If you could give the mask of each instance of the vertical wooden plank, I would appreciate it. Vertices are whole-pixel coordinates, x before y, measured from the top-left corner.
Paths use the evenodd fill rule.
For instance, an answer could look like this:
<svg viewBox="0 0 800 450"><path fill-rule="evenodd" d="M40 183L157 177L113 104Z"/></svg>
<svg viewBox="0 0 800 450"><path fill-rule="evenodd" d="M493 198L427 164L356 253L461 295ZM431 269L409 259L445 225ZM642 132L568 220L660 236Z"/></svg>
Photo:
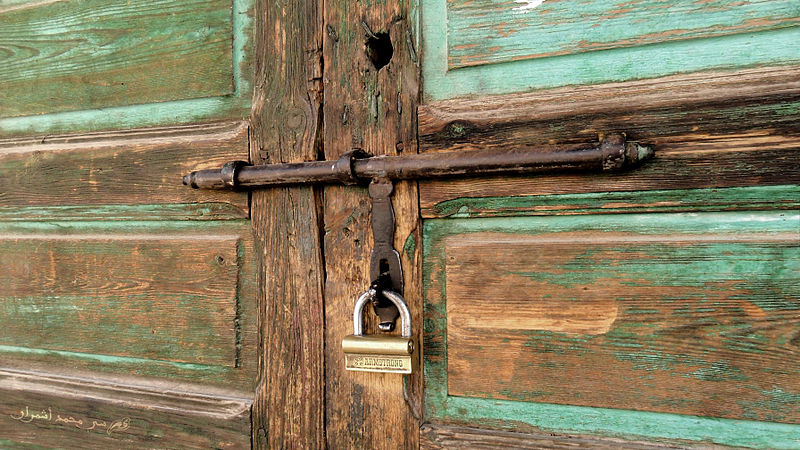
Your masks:
<svg viewBox="0 0 800 450"><path fill-rule="evenodd" d="M324 65L325 69L324 146L326 159L334 159L351 148L359 147L372 154L416 153L416 107L418 96L418 74L413 2L394 0L355 2L348 0L326 0L325 6ZM370 283L368 265L372 240L370 224L370 203L366 190L361 187L332 187L326 187L324 204L326 281L325 290L326 350L325 354L326 396L326 437L329 448L418 448L421 375L418 370L410 376L345 371L341 343L342 338L352 332L352 311L356 298ZM397 183L393 199L397 223L394 245L402 254L405 277L405 298L412 312L413 327L418 343L421 327L421 296L419 290L420 273L416 265L420 263L419 218L416 183ZM375 332L374 323L368 323L366 329Z"/></svg>
<svg viewBox="0 0 800 450"><path fill-rule="evenodd" d="M258 448L317 448L324 444L323 319L323 271L316 198L313 187L262 189L252 194L252 218L262 261L259 277L259 305L260 345L259 378L253 410L253 445ZM254 163L296 162L317 159L321 90L321 4L315 0L270 1L260 0L256 2L255 28L256 86L252 116L251 159Z"/></svg>

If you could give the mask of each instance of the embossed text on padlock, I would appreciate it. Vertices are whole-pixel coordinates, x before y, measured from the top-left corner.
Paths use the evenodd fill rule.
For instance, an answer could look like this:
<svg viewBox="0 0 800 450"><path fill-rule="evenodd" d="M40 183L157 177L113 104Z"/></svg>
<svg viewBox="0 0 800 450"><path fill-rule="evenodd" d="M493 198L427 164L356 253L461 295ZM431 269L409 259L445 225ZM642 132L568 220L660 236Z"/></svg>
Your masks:
<svg viewBox="0 0 800 450"><path fill-rule="evenodd" d="M363 335L363 310L366 303L375 299L378 292L374 289L370 289L360 296L356 303L353 315L354 333L344 338L342 342L342 346L345 356L345 366L347 370L359 371L399 373L412 373L412 356L414 349L414 345L412 337L411 318L408 307L403 298L395 292L386 290L382 291L383 296L396 305L400 313L401 323L401 336L379 335Z"/></svg>

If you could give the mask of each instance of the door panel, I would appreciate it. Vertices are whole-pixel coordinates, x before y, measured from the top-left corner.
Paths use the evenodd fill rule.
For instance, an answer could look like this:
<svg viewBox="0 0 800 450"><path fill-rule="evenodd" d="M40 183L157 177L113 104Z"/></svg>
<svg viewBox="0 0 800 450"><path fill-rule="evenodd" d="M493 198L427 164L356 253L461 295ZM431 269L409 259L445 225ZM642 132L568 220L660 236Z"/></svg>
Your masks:
<svg viewBox="0 0 800 450"><path fill-rule="evenodd" d="M655 149L654 159L624 174L564 174L421 181L419 187L423 234L425 416L421 442L430 449L490 445L527 446L526 438L545 446L646 447L645 441L686 446L715 444L765 448L799 448L798 336L800 223L798 194L800 76L796 48L800 11L792 2L649 2L448 1L421 2L423 96L419 111L419 151L452 152L480 149L536 148L543 152L574 148L614 131ZM567 434L543 443L553 433Z"/></svg>
<svg viewBox="0 0 800 450"><path fill-rule="evenodd" d="M0 117L11 117L80 109L88 109L144 103L225 95L233 92L232 29L232 0L195 1L179 0L156 2L142 0L123 3L106 0L91 0L78 2L30 2L13 4L0 9L0 21L8 25L0 28L0 47L10 54L0 69L0 82L3 86L0 96Z"/></svg>
<svg viewBox="0 0 800 450"><path fill-rule="evenodd" d="M257 261L247 193L198 191L182 186L181 176L194 169L218 167L231 160L249 160L249 121L251 97L251 3L245 0L126 2L97 0L77 1L0 1L0 262L5 269L0 278L0 447L113 448L172 447L244 448L250 446L250 415L257 375Z"/></svg>
<svg viewBox="0 0 800 450"><path fill-rule="evenodd" d="M201 235L166 233L131 234L111 228L97 230L97 234L25 233L18 232L0 237L0 262L6 269L0 276L0 282L5 287L1 298L3 309L0 325L5 331L0 341L4 347L22 347L32 350L52 350L181 363L200 364L233 368L237 363L236 309L239 273L238 248L242 238L235 235Z"/></svg>
<svg viewBox="0 0 800 450"><path fill-rule="evenodd" d="M690 432L670 428L646 430L625 421L585 423L577 416L548 421L535 418L545 409L555 414L572 414L570 408L558 409L557 404L792 423L800 421L797 350L800 218L796 211L757 212L749 211L722 213L592 215L545 217L511 217L427 220L425 266L428 337L426 347L428 417L471 423L491 420L565 429L588 430L690 439ZM749 438L713 435L713 441L730 445L747 445L796 435L797 428L769 427L767 423L731 422L729 428L748 429ZM666 425L672 418L641 415L642 420ZM598 410L599 415L614 416L615 412Z"/></svg>
<svg viewBox="0 0 800 450"><path fill-rule="evenodd" d="M0 99L0 137L130 128L244 118L249 116L252 97L252 0L165 0L156 3L138 0L123 2L108 0L58 1L11 0L0 3Z"/></svg>
<svg viewBox="0 0 800 450"><path fill-rule="evenodd" d="M196 386L153 380L144 386L141 378L98 379L88 374L51 374L3 369L0 373L0 398L4 399L0 418L0 444L5 448L164 448L249 448L250 412L251 398L246 398L233 392L205 387L203 394L198 394Z"/></svg>
<svg viewBox="0 0 800 450"><path fill-rule="evenodd" d="M447 0L448 69L611 49L692 39L700 39L789 27L799 23L798 10L792 1L750 1L738 3L722 0L701 3L644 1L626 7L612 2L600 1L589 4L577 1L518 1L511 4L489 0L475 1Z"/></svg>
<svg viewBox="0 0 800 450"><path fill-rule="evenodd" d="M0 215L19 220L59 219L64 220L85 220L100 218L151 220L161 218L205 220L248 217L248 198L246 193L230 193L187 189L180 181L183 174L196 168L219 167L227 161L246 158L248 145L248 126L243 121L178 127L45 137L19 138L0 140L0 204Z"/></svg>
<svg viewBox="0 0 800 450"><path fill-rule="evenodd" d="M448 347L448 395L599 406L711 416L794 422L800 421L800 409L782 404L779 399L800 395L795 383L800 365L793 344L800 308L797 281L800 232L788 226L784 233L760 233L743 230L742 222L728 225L738 231L737 235L709 230L703 234L683 233L682 227L716 227L733 221L710 213L693 219L672 216L593 218L591 227L579 226L579 220L569 220L576 231L555 232L565 220L526 219L511 236L486 231L445 237L444 244ZM797 226L799 216L764 213L740 218L740 222L780 220ZM635 227L619 227L624 221L650 231L677 219L677 228L645 235L636 234ZM499 370L486 373L480 369L489 357Z"/></svg>
<svg viewBox="0 0 800 450"><path fill-rule="evenodd" d="M758 65L775 65L797 62L798 22L800 11L793 1L751 1L673 2L645 1L622 5L611 1L599 2L522 0L507 2L491 0L471 1L434 0L421 2L424 57L423 73L425 102L456 97L508 93L568 85L587 84L648 78L713 69L732 69Z"/></svg>

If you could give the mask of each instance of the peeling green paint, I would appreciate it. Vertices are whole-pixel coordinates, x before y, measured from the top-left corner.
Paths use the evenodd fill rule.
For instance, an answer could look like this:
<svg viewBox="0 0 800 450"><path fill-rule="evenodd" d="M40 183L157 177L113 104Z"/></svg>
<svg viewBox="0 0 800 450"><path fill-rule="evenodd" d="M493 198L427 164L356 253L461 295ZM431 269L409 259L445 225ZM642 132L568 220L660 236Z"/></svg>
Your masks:
<svg viewBox="0 0 800 450"><path fill-rule="evenodd" d="M119 221L126 220L153 221L176 220L239 220L247 218L245 211L228 203L206 202L208 203L185 203L138 205L105 205L6 207L0 208L0 222L71 221L85 222L98 220Z"/></svg>
<svg viewBox="0 0 800 450"><path fill-rule="evenodd" d="M649 212L680 212L685 210L702 211L709 211L721 209L746 208L756 209L762 207L774 208L778 205L785 208L800 208L800 185L778 185L771 186L696 189L684 190L664 190L621 192L606 192L533 196L461 198L441 202L433 207L436 216L458 218L504 216L518 216L560 214L611 213L644 211Z"/></svg>
<svg viewBox="0 0 800 450"><path fill-rule="evenodd" d="M13 353L39 355L52 355L69 358L90 360L100 362L109 365L151 365L155 363L167 365L185 370L208 372L225 372L230 370L224 367L199 364L157 360L129 357L124 357L76 352L67 351L51 350L4 345L0 345L0 353Z"/></svg>
<svg viewBox="0 0 800 450"><path fill-rule="evenodd" d="M403 254L407 256L412 263L414 262L416 247L416 239L413 233L408 235L408 236L404 244L403 249Z"/></svg>
<svg viewBox="0 0 800 450"><path fill-rule="evenodd" d="M171 125L221 119L246 119L250 114L252 98L252 58L247 49L252 48L252 0L232 0L233 45L232 50L233 67L232 69L234 90L232 94L212 97L139 104L78 111L72 111L16 117L0 118L0 136L28 135L46 133L60 133L76 131L94 131L108 129L122 129L144 127L167 124Z"/></svg>
<svg viewBox="0 0 800 450"><path fill-rule="evenodd" d="M644 412L501 400L488 400L463 397L448 397L436 412L439 417L454 417L477 424L507 428L514 423L523 424L550 431L570 433L599 433L622 438L646 438L711 442L726 445L760 448L800 449L800 426L787 424Z"/></svg>
<svg viewBox="0 0 800 450"><path fill-rule="evenodd" d="M554 40L553 46L578 46L572 49L552 50L547 54L547 43L542 51L542 45L559 25L558 20L551 24L540 24L538 20L545 20L551 7L543 5L529 14L514 15L514 20L488 29L480 25L474 31L492 33L492 39L474 39L470 42L453 44L466 33L447 29L453 26L450 20L444 21L460 3L443 0L421 1L421 26L423 38L423 62L422 73L424 99L430 101L470 95L485 95L511 93L569 85L592 84L657 77L677 73L689 73L704 70L726 70L757 66L791 64L800 61L797 44L800 40L800 27L793 26L800 12L791 2L746 3L755 8L753 19L777 6L786 23L773 25L778 29L744 30L736 32L712 32L703 37L669 41L675 33L688 32L684 15L672 16L671 20L658 20L658 26L673 30L663 33L661 41L654 32L649 41L633 38L628 42L621 38L636 27L638 23L621 23L596 28L599 32L616 36L609 41L593 42ZM459 53L485 47L487 56L480 64L466 67L450 66L451 57L458 58ZM594 32L595 28L574 26L565 32L568 37L578 33ZM473 8L462 8L467 15L458 20L481 22L486 16L468 17ZM597 2L595 6L612 11L619 8L610 2ZM618 13L610 20L602 14L595 19L610 24L620 17ZM542 30L534 33L535 39L524 32L533 26L543 26ZM595 51L584 51L581 45L606 45ZM491 55L502 55L505 48L515 54L500 60ZM697 25L697 14L692 14L692 26ZM727 18L738 19L740 15L728 13ZM585 14L581 20L593 20L593 16ZM623 44L613 45L616 39L622 39ZM581 3L580 14L587 5ZM512 33L511 29L520 29L520 33ZM710 25L713 31L718 25Z"/></svg>
<svg viewBox="0 0 800 450"><path fill-rule="evenodd" d="M682 305L683 296L665 294L663 301L677 315L702 316L732 305L720 302L714 292L747 287L758 280L759 273L775 273L776 280L796 280L796 263L800 258L797 245L791 245L791 235L800 243L800 212L793 210L756 211L610 214L565 216L457 217L425 220L423 236L423 284L425 288L424 325L426 404L425 419L515 429L531 427L546 431L600 434L621 437L696 441L757 448L800 448L800 425L763 422L767 420L782 421L797 412L797 394L778 387L772 392L748 385L750 380L733 359L669 353L654 346L660 338L652 333L659 325L645 320L655 309L629 307L627 311L641 315L644 321L615 326L604 336L615 357L641 372L642 387L656 388L654 374L668 373L681 378L713 383L732 382L741 384L742 390L755 391L765 399L762 403L740 404L746 418L759 419L754 421L530 402L547 394L545 390L502 389L497 393L512 400L448 395L446 314L445 245L451 235L467 242L471 233L494 233L500 240L520 234L532 239L541 234L546 241L553 233L594 231L637 236L666 235L679 240L681 235L720 235L720 240L676 249L667 261L654 256L653 264L668 272L674 270L684 282L698 286L704 294L691 307ZM612 259L593 249L587 249L555 270L517 274L566 286L592 282ZM759 355L767 336L747 324L720 323L715 317L708 317L701 323L730 351L742 355ZM518 332L533 353L588 355L582 345L599 337L533 330ZM719 196L734 199L741 193L743 204L767 202L774 196L797 206L797 186L725 189ZM765 311L797 310L796 283L776 284L786 295L743 295L742 299ZM696 273L705 263L685 264L691 248L702 255L696 259L715 265L707 271L720 274L734 285L717 286L699 281ZM631 263L613 269L630 275L630 286L645 285L639 278L651 276L652 270ZM654 399L666 408L694 404L698 398ZM786 244L778 251L758 247L758 242L773 235ZM645 194L655 201L675 195L672 191ZM658 252L661 242L639 244L647 252ZM718 193L720 189L700 192L682 191L698 198ZM759 237L751 243L745 238L751 233ZM564 277L559 270L573 275ZM592 271L585 265L594 263ZM546 362L554 364L558 357Z"/></svg>

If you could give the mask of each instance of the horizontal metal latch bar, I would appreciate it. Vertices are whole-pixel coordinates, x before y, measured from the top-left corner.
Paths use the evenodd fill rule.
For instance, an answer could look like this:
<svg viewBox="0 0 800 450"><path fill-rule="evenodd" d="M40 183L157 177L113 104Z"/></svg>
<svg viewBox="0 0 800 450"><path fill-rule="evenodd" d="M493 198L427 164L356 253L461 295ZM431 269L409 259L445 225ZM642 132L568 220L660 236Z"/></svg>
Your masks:
<svg viewBox="0 0 800 450"><path fill-rule="evenodd" d="M370 156L359 150L348 152L336 161L317 161L298 163L287 163L251 166L245 162L237 161L226 164L222 169L195 171L183 177L183 183L194 188L215 189L245 189L289 185L325 183L353 184L363 182L368 182L374 178L386 178L395 180L511 174L546 173L572 171L611 172L635 166L653 156L653 150L649 147L626 141L624 135L615 133L605 137L599 146L575 150L551 151L546 147L529 147L504 150L476 150L396 156Z"/></svg>

